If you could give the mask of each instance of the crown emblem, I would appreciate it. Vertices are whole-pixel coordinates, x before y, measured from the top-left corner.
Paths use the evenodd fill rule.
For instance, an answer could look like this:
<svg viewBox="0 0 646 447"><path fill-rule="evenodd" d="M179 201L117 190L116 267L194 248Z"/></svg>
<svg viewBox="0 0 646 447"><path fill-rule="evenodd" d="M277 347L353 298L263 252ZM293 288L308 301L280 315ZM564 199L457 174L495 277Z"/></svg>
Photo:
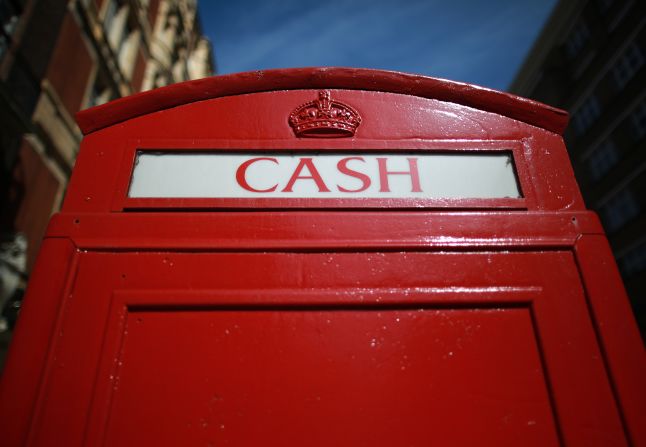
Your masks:
<svg viewBox="0 0 646 447"><path fill-rule="evenodd" d="M361 121L359 114L353 107L335 100L331 100L330 90L321 90L317 99L304 104L295 109L289 116L289 123L293 129L296 136L301 137L349 137L353 136Z"/></svg>

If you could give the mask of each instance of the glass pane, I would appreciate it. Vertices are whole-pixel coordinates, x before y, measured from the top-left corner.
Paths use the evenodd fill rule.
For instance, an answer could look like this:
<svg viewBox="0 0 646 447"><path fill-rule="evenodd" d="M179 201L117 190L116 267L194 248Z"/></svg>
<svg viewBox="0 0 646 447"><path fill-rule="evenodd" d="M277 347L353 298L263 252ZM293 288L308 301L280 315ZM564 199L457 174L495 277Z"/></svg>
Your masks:
<svg viewBox="0 0 646 447"><path fill-rule="evenodd" d="M522 196L516 178L511 152L450 154L406 153L367 154L363 153L310 153L288 154L280 153L162 152L140 151L137 156L128 197L139 198L401 198L451 198L518 198Z"/></svg>

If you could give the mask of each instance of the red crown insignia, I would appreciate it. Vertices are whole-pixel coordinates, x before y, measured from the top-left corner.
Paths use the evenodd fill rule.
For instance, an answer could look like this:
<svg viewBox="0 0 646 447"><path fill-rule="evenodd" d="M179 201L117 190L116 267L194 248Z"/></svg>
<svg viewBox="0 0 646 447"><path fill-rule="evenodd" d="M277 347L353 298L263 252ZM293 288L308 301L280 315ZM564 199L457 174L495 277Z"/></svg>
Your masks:
<svg viewBox="0 0 646 447"><path fill-rule="evenodd" d="M289 117L289 123L292 127L296 135L300 137L348 137L353 136L361 121L359 114L354 108L346 104L336 101L331 100L330 91L324 90L319 92L319 98L313 101L304 104L294 110Z"/></svg>

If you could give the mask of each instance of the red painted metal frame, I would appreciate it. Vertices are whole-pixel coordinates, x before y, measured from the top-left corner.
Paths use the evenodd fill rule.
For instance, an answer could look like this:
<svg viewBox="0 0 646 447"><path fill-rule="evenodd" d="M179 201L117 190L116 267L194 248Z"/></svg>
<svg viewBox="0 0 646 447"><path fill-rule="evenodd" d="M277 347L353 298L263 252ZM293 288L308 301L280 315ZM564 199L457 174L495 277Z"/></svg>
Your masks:
<svg viewBox="0 0 646 447"><path fill-rule="evenodd" d="M73 213L54 215L48 229L48 236L54 238L69 238L81 250L109 250L116 247L126 250L217 251L322 251L354 251L383 249L394 250L451 250L552 249L571 249L582 234L603 234L602 228L595 214L586 212L551 213L514 211L496 212L441 212L397 211L385 213L373 211L358 212L340 211L314 214L306 211L240 212L214 213L163 213L157 212L100 214ZM158 224L163 217L163 225Z"/></svg>
<svg viewBox="0 0 646 447"><path fill-rule="evenodd" d="M40 279L29 283L29 296L38 297L24 300L20 316L20 323L16 326L0 384L0 431L3 435L3 444L7 446L17 446L24 445L38 397L42 392L42 383L46 366L51 363L52 343L61 321L61 304L71 287L76 269L78 250L69 239L44 239L31 277Z"/></svg>
<svg viewBox="0 0 646 447"><path fill-rule="evenodd" d="M374 268L369 259L400 259L399 267L364 283L379 290L399 290L416 282L412 260L426 257L456 260L435 265L438 277L453 278L449 287L501 287L494 302L504 305L504 288L513 285L518 307L529 305L537 284L553 292L546 307L532 304L534 319L560 431L556 443L563 445L646 445L646 385L646 356L613 258L596 215L585 210L560 134L568 120L565 112L521 98L469 85L399 73L352 69L300 69L247 73L184 83L130 97L78 114L85 136L61 214L53 216L32 277L0 387L0 428L4 445L95 445L103 439L102 417L109 412L109 374L116 347L123 310L153 305L174 308L165 289L184 290L194 306L226 305L227 296L214 294L213 271L202 265L200 259L223 259L219 266L230 273L221 281L240 281L228 291L250 306L283 305L269 294L261 304L251 291L263 269L235 273L228 260L244 254L254 259L320 259L355 259L337 272L332 289L306 292L307 304L292 293L298 284L282 284L284 278L296 278L297 268L286 268L268 276L288 298L283 304L343 308L353 304L354 288L347 275ZM524 198L512 200L337 202L338 210L327 202L301 201L134 200L126 197L135 154L137 150L207 150L395 152L399 150L440 151L512 150ZM295 139L286 119L295 106L312 100L320 88L337 89L331 95L361 112L363 122L352 139ZM384 294L388 306L414 302L393 294ZM112 300L95 300L94 288L99 283ZM168 268L177 257L174 269L162 276L158 265ZM577 340L585 340L587 356L577 348ZM137 260L132 271L126 271L125 260ZM368 297L368 307L383 305ZM86 292L75 294L80 283ZM145 260L158 266L147 269Z"/></svg>
<svg viewBox="0 0 646 447"><path fill-rule="evenodd" d="M590 212L564 213L430 213L400 212L386 213L340 212L321 217L305 212L282 212L269 219L262 213L233 213L225 219L208 213L190 214L191 229L178 235L188 216L178 213L170 215L166 226L154 225L162 215L128 213L59 215L52 221L47 242L37 263L37 271L49 270L53 261L59 271L40 273L30 287L29 296L49 296L54 308L46 313L25 308L3 382L13 386L3 388L0 403L0 414L11 414L4 429L8 445L22 445L41 379L42 364L51 364L54 351L45 349L60 330L62 312L66 308L76 273L74 258L85 252L106 253L114 250L147 251L171 258L178 253L199 251L252 252L283 251L300 252L363 252L367 250L452 252L475 251L493 253L499 250L540 250L546 253L556 250L575 251L595 329L614 392L632 445L644 445L645 431L639 422L645 411L641 380L645 371L643 359L634 356L640 352L639 334L630 322L631 317L625 296L618 294L621 284L614 264L600 258L598 249L607 247L598 219ZM29 375L21 368L29 362L19 357L33 354L39 350L43 352L30 361L33 365ZM61 284L57 292L50 294L51 280ZM41 330L27 333L36 324ZM29 404L20 409L13 402ZM49 351L49 362L42 356ZM566 445L578 445L576 439ZM42 304L33 299L28 304ZM310 228L310 232L302 233L303 228ZM593 252L580 254L585 249Z"/></svg>
<svg viewBox="0 0 646 447"><path fill-rule="evenodd" d="M575 253L598 338L609 372L609 377L620 402L620 410L625 421L625 427L634 446L646 445L646 430L644 423L646 416L646 390L644 390L644 378L646 374L644 345L635 325L630 304L623 291L623 284L609 245L605 235L587 235L577 240L575 247Z"/></svg>
<svg viewBox="0 0 646 447"><path fill-rule="evenodd" d="M299 269L284 269L285 274L265 277L254 273L275 263L266 253L177 253L151 252L146 254L129 251L118 255L106 252L80 253L79 273L69 299L77 298L76 305L69 300L60 329L67 337L57 337L51 354L58 359L49 363L44 389L38 401L29 442L38 445L45 443L77 445L83 436L83 445L98 445L108 412L114 373L118 365L125 313L144 307L158 310L232 306L243 309L261 307L289 309L299 305L308 308L382 307L467 308L523 306L531 310L545 361L547 387L553 390L555 421L560 427L561 442L570 445L623 445L619 419L587 314L582 289L576 286L578 277L571 253L561 251L512 253L401 253L277 253L291 266L305 262L310 273L301 282ZM208 259L219 259L217 273L196 265L213 265ZM394 274L398 278L399 288L388 288ZM348 287L365 276L359 289ZM84 358L76 358L79 345L83 346ZM434 268L419 268L429 261ZM337 273L334 277L325 273L331 269ZM376 267L382 275L373 275ZM255 268L242 269L251 263ZM69 391L76 388L73 399ZM491 272L484 278L482 271ZM66 401L66 407L56 403ZM415 270L419 275L409 276ZM544 263L550 267L539 268Z"/></svg>

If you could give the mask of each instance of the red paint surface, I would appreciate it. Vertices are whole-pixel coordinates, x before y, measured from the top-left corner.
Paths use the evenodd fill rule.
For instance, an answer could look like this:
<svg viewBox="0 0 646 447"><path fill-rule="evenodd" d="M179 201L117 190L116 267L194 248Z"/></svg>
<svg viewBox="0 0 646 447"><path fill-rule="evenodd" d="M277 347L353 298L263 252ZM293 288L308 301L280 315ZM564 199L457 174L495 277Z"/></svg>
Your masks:
<svg viewBox="0 0 646 447"><path fill-rule="evenodd" d="M363 310L230 311L138 312L128 315L128 338L124 341L118 383L107 428L109 445L133 442L138 444L229 443L256 445L270 439L278 444L339 445L399 445L426 444L443 441L456 445L482 444L511 445L523 439L525 445L556 445L557 436L535 342L530 314L526 309L446 310L426 309L400 310L375 308ZM468 430L455 431L455 420L467 420ZM161 428L153 432L138 431L136 427L157 425ZM152 369L165 372L150 379L148 372ZM177 328L173 333L165 330L169 325ZM240 355L246 352L258 353L252 356ZM500 363L508 366L500 372Z"/></svg>
<svg viewBox="0 0 646 447"><path fill-rule="evenodd" d="M4 445L302 445L532 445L605 446L646 445L644 424L646 363L642 345L598 218L584 208L560 135L550 132L565 123L561 112L503 94L454 83L398 74L357 70L310 69L271 72L253 84L254 74L234 75L160 89L81 114L83 129L95 130L84 139L62 213L53 217L30 286L0 389L0 426ZM523 198L498 200L128 199L127 188L137 149L183 151L317 152L512 151ZM319 88L354 88L332 91L332 97L356 108L363 120L353 138L296 139L286 118L299 105L312 100ZM285 90L240 95L273 88ZM314 175L304 167L299 176Z"/></svg>

